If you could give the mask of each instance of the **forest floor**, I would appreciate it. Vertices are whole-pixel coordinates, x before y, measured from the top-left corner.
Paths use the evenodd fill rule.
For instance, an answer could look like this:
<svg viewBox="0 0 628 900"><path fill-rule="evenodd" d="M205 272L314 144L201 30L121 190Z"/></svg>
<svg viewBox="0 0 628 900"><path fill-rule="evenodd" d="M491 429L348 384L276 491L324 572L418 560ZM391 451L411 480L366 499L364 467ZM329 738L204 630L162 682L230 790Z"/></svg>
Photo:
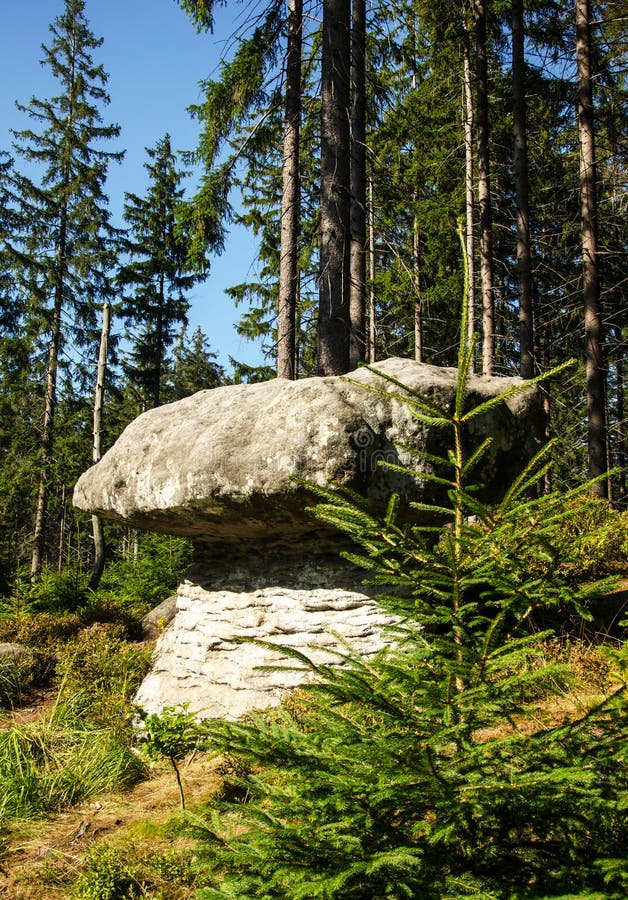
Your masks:
<svg viewBox="0 0 628 900"><path fill-rule="evenodd" d="M185 836L176 783L171 769L165 764L160 764L148 779L126 792L101 796L98 800L83 804L44 820L25 821L11 827L10 832L0 837L0 896L5 900L58 900L71 896L71 887L84 869L86 860L94 848L104 845L146 857L153 857L165 853L188 855L193 852L191 839ZM217 761L204 754L194 754L180 766L188 810L193 812L208 803L216 792L221 780L216 771ZM195 895L194 886L179 885L176 889L164 887L163 900L185 900Z"/></svg>
<svg viewBox="0 0 628 900"><path fill-rule="evenodd" d="M149 778L126 792L108 794L48 818L15 823L0 833L0 896L5 900L60 900L73 897L73 885L89 865L90 857L108 847L120 856L144 861L147 872L156 859L185 860L187 865L195 860L195 840L179 807L177 785L171 768L165 762L154 767ZM600 633L555 646L557 655L565 656L580 686L575 692L540 705L534 727L550 727L586 707L592 695L605 693L612 687L595 646L600 637ZM203 753L193 753L180 766L188 813L201 815L221 789L220 760ZM173 879L172 871L148 894L106 893L88 895L112 897L154 896L164 900L192 900L198 887L193 877ZM56 687L50 686L33 694L25 705L0 721L0 727L9 727L13 723L37 721L56 700ZM627 578L609 599L609 617L616 625L619 611L628 609L628 582Z"/></svg>

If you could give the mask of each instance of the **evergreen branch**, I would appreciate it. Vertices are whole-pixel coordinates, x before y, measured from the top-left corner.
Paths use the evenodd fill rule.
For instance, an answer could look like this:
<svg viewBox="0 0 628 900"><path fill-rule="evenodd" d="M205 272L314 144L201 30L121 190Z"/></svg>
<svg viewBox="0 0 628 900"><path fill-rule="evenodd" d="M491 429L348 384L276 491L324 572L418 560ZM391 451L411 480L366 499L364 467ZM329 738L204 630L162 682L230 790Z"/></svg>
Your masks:
<svg viewBox="0 0 628 900"><path fill-rule="evenodd" d="M521 384L512 384L504 391L495 397L483 402L470 410L461 417L461 422L465 423L478 416L484 414L493 408L504 403L512 397L525 391L536 385L555 377L567 369L575 366L575 360L571 359L532 379L522 381Z"/></svg>
<svg viewBox="0 0 628 900"><path fill-rule="evenodd" d="M487 437L476 449L465 463L462 470L463 477L466 476L485 454L488 449L493 442L493 438Z"/></svg>
<svg viewBox="0 0 628 900"><path fill-rule="evenodd" d="M369 371L400 389L401 393L397 393L352 379L342 375L342 380L383 397L396 400L404 405L419 409L433 416L436 421L451 422L448 411L424 395L404 384L392 376L370 365L360 367Z"/></svg>

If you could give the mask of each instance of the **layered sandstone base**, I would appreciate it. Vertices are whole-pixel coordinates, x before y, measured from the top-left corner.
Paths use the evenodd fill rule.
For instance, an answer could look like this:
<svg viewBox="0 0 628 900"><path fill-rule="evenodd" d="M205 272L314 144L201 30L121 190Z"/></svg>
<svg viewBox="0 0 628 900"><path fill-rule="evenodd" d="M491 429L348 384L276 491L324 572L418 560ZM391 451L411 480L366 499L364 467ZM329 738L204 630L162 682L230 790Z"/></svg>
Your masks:
<svg viewBox="0 0 628 900"><path fill-rule="evenodd" d="M343 665L343 659L354 652L363 656L373 654L394 640L390 629L400 620L381 609L361 581L364 574L337 558L319 557L305 561L258 558L244 565L200 561L188 573L178 592L177 614L157 642L153 667L141 686L135 701L149 713L186 703L200 717L239 718L248 711L278 705L287 692L311 677L311 670L297 660L253 641L269 642L300 651L317 664Z"/></svg>

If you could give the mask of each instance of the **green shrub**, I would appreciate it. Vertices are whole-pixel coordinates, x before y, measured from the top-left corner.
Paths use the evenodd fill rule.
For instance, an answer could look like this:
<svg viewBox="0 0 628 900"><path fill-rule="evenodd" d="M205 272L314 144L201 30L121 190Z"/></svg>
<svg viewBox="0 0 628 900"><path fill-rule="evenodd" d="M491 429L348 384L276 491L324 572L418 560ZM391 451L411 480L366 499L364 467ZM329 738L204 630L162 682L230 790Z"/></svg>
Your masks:
<svg viewBox="0 0 628 900"><path fill-rule="evenodd" d="M21 705L33 688L43 683L50 674L53 668L52 661L44 654L31 650L15 658L0 657L0 706L12 707Z"/></svg>
<svg viewBox="0 0 628 900"><path fill-rule="evenodd" d="M142 882L137 879L134 865L129 865L129 853L110 847L93 848L87 857L87 871L81 876L75 888L74 895L78 900L134 900L146 896Z"/></svg>
<svg viewBox="0 0 628 900"><path fill-rule="evenodd" d="M60 573L45 567L36 580L32 581L26 578L19 578L14 582L13 593L13 605L38 613L54 613L75 612L85 601L87 590L86 580L78 570L66 570Z"/></svg>
<svg viewBox="0 0 628 900"><path fill-rule="evenodd" d="M58 644L66 642L78 634L82 626L81 617L75 613L36 613L23 616L16 619L10 619L0 620L0 639L18 642L32 647L50 651L54 651Z"/></svg>
<svg viewBox="0 0 628 900"><path fill-rule="evenodd" d="M131 700L150 665L150 650L143 648L138 648L126 642L126 633L122 624L102 623L84 629L73 639L60 648L57 670L62 679L63 696L72 698L72 703L83 710L82 715L89 716L91 720L106 726L116 722L116 727L126 727L133 715Z"/></svg>
<svg viewBox="0 0 628 900"><path fill-rule="evenodd" d="M97 595L114 595L118 601L131 606L139 618L160 602L172 594L179 584L183 573L192 561L193 548L191 543L185 539L153 534L143 534L139 543L139 550L137 558L113 562L106 566Z"/></svg>
<svg viewBox="0 0 628 900"><path fill-rule="evenodd" d="M79 611L80 619L83 626L89 626L95 624L117 624L123 627L127 638L134 639L139 633L141 620L145 612L145 606L138 601L134 602L122 600L113 595L98 593L88 595L86 603Z"/></svg>
<svg viewBox="0 0 628 900"><path fill-rule="evenodd" d="M628 570L628 509L621 512L610 508L607 502L603 500L590 498L587 502L579 505L574 516L570 518L564 529L566 541L572 542L574 555L574 573L577 578L593 578L605 575L624 575Z"/></svg>
<svg viewBox="0 0 628 900"><path fill-rule="evenodd" d="M178 762L198 746L199 740L195 714L188 712L187 705L176 707L165 706L159 714L142 714L142 729L139 735L141 750L151 762L157 762L164 759L168 760L174 772L178 788L181 810L185 810L185 797Z"/></svg>
<svg viewBox="0 0 628 900"><path fill-rule="evenodd" d="M189 853L170 850L150 854L127 847L123 849L109 846L95 847L88 854L85 863L85 870L76 883L73 894L76 900L132 900L149 897L158 900L173 900L192 897L191 889L198 883L199 871L196 859Z"/></svg>

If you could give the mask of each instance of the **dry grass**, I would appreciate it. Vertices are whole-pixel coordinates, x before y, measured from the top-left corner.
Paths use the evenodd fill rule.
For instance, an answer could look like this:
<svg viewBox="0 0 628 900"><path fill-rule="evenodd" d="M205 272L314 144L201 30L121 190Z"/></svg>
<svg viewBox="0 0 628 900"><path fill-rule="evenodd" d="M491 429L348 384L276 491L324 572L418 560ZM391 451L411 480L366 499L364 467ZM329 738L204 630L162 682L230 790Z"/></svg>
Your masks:
<svg viewBox="0 0 628 900"><path fill-rule="evenodd" d="M5 900L56 900L70 896L71 886L83 871L86 853L93 848L104 844L130 850L140 846L144 853L157 855L166 851L179 850L192 852L189 840L177 833L179 823L177 787L170 769L164 765L155 769L152 777L124 794L110 794L43 821L22 823L13 827L4 834L0 846L0 896ZM195 754L182 765L182 775L190 809L207 804L220 788L221 779L216 772L216 761L203 754ZM194 896L194 890L186 893L177 893L176 900ZM163 897L175 900L174 889Z"/></svg>

